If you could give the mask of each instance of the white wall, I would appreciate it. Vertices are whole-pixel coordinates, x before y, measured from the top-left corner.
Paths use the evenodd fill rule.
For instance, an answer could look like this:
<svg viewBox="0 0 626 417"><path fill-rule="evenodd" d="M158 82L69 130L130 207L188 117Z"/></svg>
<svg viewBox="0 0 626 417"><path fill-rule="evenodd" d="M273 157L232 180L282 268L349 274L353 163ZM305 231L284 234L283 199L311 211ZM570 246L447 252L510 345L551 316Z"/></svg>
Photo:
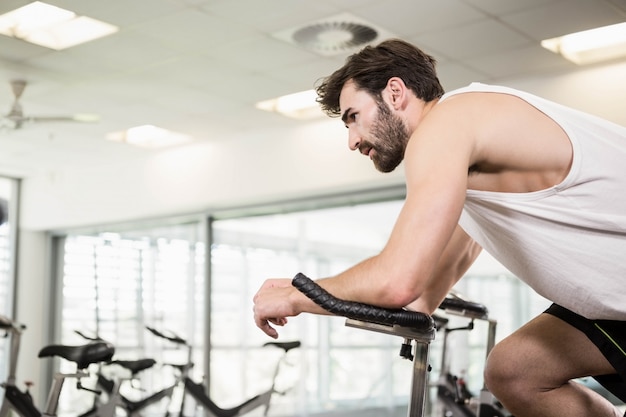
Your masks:
<svg viewBox="0 0 626 417"><path fill-rule="evenodd" d="M77 172L69 170L52 175L25 179L22 192L22 227L37 230L97 224L200 211L215 207L268 201L312 193L320 193L327 189L349 189L358 184L402 182L402 170L389 175L382 175L373 169L368 159L348 150L345 126L338 120L325 120L294 130L261 132L255 137L235 137L214 142L206 142L152 154L136 165L114 165L109 167Z"/></svg>

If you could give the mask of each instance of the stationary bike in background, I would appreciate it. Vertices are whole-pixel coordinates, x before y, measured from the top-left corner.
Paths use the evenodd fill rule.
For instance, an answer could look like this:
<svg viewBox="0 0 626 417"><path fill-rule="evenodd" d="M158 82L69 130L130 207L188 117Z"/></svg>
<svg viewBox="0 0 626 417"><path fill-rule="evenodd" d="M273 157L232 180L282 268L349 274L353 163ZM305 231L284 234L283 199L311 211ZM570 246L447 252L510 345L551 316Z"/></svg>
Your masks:
<svg viewBox="0 0 626 417"><path fill-rule="evenodd" d="M232 408L221 408L208 395L203 384L193 381L189 375L194 365L192 361L192 345L184 339L174 333L158 330L152 327L146 326L146 329L158 337L168 341L186 350L187 363L174 365L167 364L177 370L177 378L175 384L182 392L181 400L174 413L169 406L166 417L185 417L187 395L193 398L198 406L202 407L209 417L238 417L248 413L260 407L264 407L264 416L267 416L271 404L272 396L277 395L285 395L288 390L280 391L276 389L276 380L282 366L286 364L288 352L301 346L301 341L281 342L268 342L263 345L282 349L284 354L276 364L272 378L272 384L266 391L255 396Z"/></svg>
<svg viewBox="0 0 626 417"><path fill-rule="evenodd" d="M99 364L96 374L96 388L101 394L94 397L94 401L90 409L78 417L102 417L115 416L115 409L118 408L124 411L126 416L130 417L137 416L151 406L171 397L176 385L171 385L137 400L129 398L122 393L122 386L126 385L136 391L142 391L142 387L134 385L138 375L142 372L153 367L157 362L149 357L135 360L126 360L114 359L106 363ZM99 335L89 336L75 329L75 333L87 340L94 342L105 341ZM125 376L111 376L106 371L116 367L121 368Z"/></svg>
<svg viewBox="0 0 626 417"><path fill-rule="evenodd" d="M497 321L488 317L488 309L483 305L463 299L459 294L451 292L438 308L449 314L468 319L467 325L459 327L450 327L450 321L443 317L435 316L435 321L438 325L438 332L443 334L442 353L439 378L436 383L437 392L434 417L510 417L511 415L483 385L478 395L471 392L464 377L452 373L450 369L449 352L449 335L454 332L461 331L470 331L474 329L474 320L486 321L488 325L485 358L495 345L495 340Z"/></svg>
<svg viewBox="0 0 626 417"><path fill-rule="evenodd" d="M74 379L78 389L98 394L95 390L83 386L81 382L82 378L89 377L88 367L92 364L109 361L112 357L115 351L112 345L103 341L93 342L78 346L48 345L41 349L38 355L40 358L47 357L59 357L76 364L76 371L72 373L55 372L44 411L40 411L35 405L28 388L33 384L27 382L25 391L20 390L16 384L16 371L22 333L27 326L0 315L0 330L5 332L5 337L10 337L11 341L9 356L9 372L7 381L0 384L4 391L3 401L0 407L0 417L8 417L11 411L22 417L56 417L58 402L65 379Z"/></svg>

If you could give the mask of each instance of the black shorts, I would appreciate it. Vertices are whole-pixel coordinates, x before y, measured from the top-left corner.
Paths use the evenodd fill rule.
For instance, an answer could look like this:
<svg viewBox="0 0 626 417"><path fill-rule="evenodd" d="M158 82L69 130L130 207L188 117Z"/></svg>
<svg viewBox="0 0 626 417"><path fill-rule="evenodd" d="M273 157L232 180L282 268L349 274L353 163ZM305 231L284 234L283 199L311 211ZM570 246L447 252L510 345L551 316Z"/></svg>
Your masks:
<svg viewBox="0 0 626 417"><path fill-rule="evenodd" d="M626 402L626 321L602 320L589 320L567 309L556 304L552 304L545 312L561 319L584 333L598 348L616 370L618 374L592 376L608 390L621 400Z"/></svg>

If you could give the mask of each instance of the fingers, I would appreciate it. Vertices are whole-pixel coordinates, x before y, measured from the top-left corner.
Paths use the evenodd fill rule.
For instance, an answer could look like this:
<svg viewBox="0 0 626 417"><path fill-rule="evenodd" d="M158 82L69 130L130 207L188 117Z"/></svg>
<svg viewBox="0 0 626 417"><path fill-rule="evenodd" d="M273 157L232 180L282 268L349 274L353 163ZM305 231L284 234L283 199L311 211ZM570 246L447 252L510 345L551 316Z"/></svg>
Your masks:
<svg viewBox="0 0 626 417"><path fill-rule="evenodd" d="M255 321L258 327L265 333L269 336L275 339L278 338L278 333L276 329L269 324L271 323L278 326L283 326L287 323L287 319L285 318L262 319L255 315Z"/></svg>
<svg viewBox="0 0 626 417"><path fill-rule="evenodd" d="M266 321L260 326L259 326L261 330L269 336L275 339L279 338L278 337L278 333L273 327L269 325L268 321Z"/></svg>
<svg viewBox="0 0 626 417"><path fill-rule="evenodd" d="M279 326L283 326L287 324L287 318L271 318L273 319L268 319L268 321L274 324Z"/></svg>

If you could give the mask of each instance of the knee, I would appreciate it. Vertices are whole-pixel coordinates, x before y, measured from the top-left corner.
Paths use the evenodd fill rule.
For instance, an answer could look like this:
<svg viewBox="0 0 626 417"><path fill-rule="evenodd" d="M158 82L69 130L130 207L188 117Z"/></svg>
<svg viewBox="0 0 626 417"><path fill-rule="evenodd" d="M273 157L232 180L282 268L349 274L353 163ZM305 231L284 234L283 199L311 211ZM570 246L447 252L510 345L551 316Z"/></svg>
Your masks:
<svg viewBox="0 0 626 417"><path fill-rule="evenodd" d="M512 358L512 352L506 350L502 344L498 344L493 348L488 357L484 370L484 381L489 391L498 397L501 393L513 390L513 386L518 379L515 377L520 374L515 368L516 361Z"/></svg>
<svg viewBox="0 0 626 417"><path fill-rule="evenodd" d="M531 372L529 372L529 364L526 359L524 353L520 351L520 345L513 342L508 342L507 339L494 347L490 353L487 360L484 371L484 376L485 384L491 393L502 402L516 401L522 401L527 396L532 397L534 392L534 379Z"/></svg>

